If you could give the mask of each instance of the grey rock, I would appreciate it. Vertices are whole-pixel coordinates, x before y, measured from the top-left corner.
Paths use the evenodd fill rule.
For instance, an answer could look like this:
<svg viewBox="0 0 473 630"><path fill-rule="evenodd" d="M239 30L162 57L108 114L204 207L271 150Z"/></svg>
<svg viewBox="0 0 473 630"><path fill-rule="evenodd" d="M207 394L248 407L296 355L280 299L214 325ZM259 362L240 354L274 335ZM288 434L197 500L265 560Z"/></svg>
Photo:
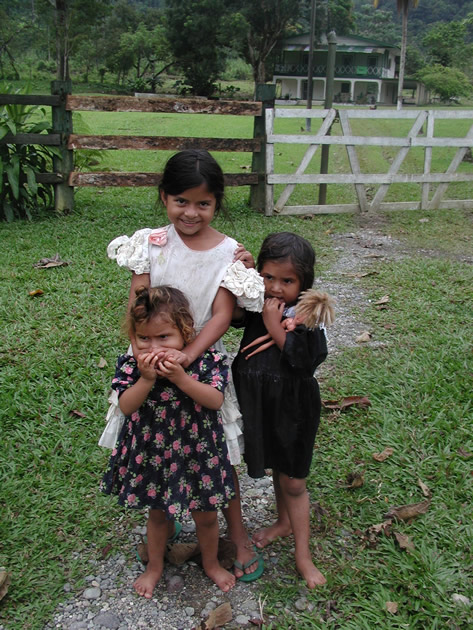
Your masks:
<svg viewBox="0 0 473 630"><path fill-rule="evenodd" d="M295 603L295 608L300 611L302 611L306 610L308 605L308 600L304 597L300 597L302 598L297 599Z"/></svg>
<svg viewBox="0 0 473 630"><path fill-rule="evenodd" d="M87 599L88 600L92 600L100 598L101 594L101 589L97 587L90 587L92 588L87 588L83 593L83 598Z"/></svg>
<svg viewBox="0 0 473 630"><path fill-rule="evenodd" d="M184 587L184 581L182 577L178 575L174 575L168 580L167 585L167 592L170 593L177 593L181 591Z"/></svg>
<svg viewBox="0 0 473 630"><path fill-rule="evenodd" d="M244 615L238 615L235 619L236 624L237 624L240 626L244 626L248 624L249 624L250 620L248 616Z"/></svg>
<svg viewBox="0 0 473 630"><path fill-rule="evenodd" d="M117 630L120 626L121 622L118 616L110 612L103 612L94 617L94 625L98 626L102 626L111 630Z"/></svg>

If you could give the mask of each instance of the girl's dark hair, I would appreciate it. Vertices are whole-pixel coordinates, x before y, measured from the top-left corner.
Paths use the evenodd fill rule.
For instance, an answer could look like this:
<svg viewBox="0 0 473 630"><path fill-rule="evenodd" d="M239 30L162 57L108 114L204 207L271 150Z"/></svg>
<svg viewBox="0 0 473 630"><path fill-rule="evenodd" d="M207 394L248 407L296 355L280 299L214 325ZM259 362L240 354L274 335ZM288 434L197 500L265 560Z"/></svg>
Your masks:
<svg viewBox="0 0 473 630"><path fill-rule="evenodd" d="M224 174L218 162L206 150L192 149L181 151L170 158L166 164L158 190L170 195L178 195L186 190L198 187L205 183L208 191L214 195L216 199L216 212L222 209L224 197Z"/></svg>
<svg viewBox="0 0 473 630"><path fill-rule="evenodd" d="M296 234L288 232L271 233L263 241L257 261L257 268L260 272L267 261L278 261L289 260L293 265L301 284L301 292L311 288L313 284L314 278L315 253L311 244L304 238Z"/></svg>
<svg viewBox="0 0 473 630"><path fill-rule="evenodd" d="M136 325L145 322L158 315L166 319L169 323L177 328L180 332L186 345L191 342L195 334L193 318L190 309L189 302L183 293L178 289L165 285L153 288L140 287L135 290L136 297L129 310L126 321L126 326L129 337L136 332Z"/></svg>

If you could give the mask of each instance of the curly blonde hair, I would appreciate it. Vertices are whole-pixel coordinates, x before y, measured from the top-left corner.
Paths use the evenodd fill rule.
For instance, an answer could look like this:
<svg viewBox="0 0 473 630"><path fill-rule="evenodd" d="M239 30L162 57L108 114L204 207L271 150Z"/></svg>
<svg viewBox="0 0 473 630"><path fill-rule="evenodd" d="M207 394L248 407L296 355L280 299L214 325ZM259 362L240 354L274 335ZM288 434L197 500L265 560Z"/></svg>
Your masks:
<svg viewBox="0 0 473 630"><path fill-rule="evenodd" d="M182 335L185 346L191 342L195 335L194 323L188 300L180 290L172 287L163 285L154 288L142 287L138 287L135 292L136 296L128 312L126 319L125 326L128 336L131 337L136 331L136 325L145 322L156 316L164 317L169 323L177 328Z"/></svg>

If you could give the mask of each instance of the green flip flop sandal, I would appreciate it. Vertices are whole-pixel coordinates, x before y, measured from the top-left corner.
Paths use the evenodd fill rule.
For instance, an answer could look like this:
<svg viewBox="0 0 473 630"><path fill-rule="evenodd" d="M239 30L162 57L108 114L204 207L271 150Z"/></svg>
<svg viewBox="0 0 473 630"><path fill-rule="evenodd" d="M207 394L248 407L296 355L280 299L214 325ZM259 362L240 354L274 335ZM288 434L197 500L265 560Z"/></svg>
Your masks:
<svg viewBox="0 0 473 630"><path fill-rule="evenodd" d="M237 578L238 581L245 582L251 582L256 580L260 578L264 571L264 560L261 554L257 553L256 547L253 547L255 554L249 561L243 564L236 560L234 562L234 567L242 571L243 575ZM244 572L248 567L256 562L258 563L257 569L253 572L248 574Z"/></svg>

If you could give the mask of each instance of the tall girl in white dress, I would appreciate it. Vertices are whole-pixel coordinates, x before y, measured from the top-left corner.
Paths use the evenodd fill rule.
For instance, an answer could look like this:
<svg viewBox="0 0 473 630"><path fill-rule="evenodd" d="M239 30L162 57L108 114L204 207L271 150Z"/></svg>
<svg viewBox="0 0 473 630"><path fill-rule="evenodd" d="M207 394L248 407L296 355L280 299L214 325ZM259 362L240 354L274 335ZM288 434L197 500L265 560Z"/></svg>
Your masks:
<svg viewBox="0 0 473 630"><path fill-rule="evenodd" d="M122 235L110 243L107 252L120 265L132 271L130 298L134 296L136 287L167 285L180 289L188 298L198 334L193 341L180 352L176 351L177 358L186 367L211 346L224 350L221 338L230 325L236 300L247 309L257 311L262 309L264 290L262 280L255 270L253 256L233 239L215 230L209 223L222 206L224 191L224 181L222 169L208 152L200 150L185 150L171 157L167 162L159 188L161 199L166 209L170 224L162 228L138 230L131 238ZM242 521L239 487L234 465L240 463L242 445L241 418L232 386L226 390L222 413L227 444L233 469L233 475L237 496L224 511L230 539L235 543L237 550L235 574L238 579L249 581L260 576L264 567L262 557L255 552Z"/></svg>

